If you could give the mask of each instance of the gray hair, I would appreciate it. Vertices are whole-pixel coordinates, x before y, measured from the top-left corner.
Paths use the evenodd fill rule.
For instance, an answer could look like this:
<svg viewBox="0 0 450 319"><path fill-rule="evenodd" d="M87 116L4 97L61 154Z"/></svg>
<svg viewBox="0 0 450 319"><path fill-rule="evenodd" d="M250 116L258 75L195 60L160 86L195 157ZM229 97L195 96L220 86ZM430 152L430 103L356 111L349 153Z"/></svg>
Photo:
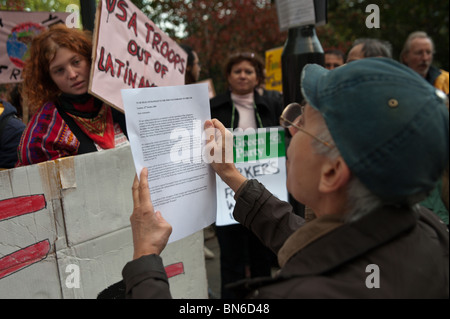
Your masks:
<svg viewBox="0 0 450 319"><path fill-rule="evenodd" d="M408 53L409 53L411 46L411 42L415 39L419 38L426 39L430 40L430 41L432 45L433 52L434 54L434 48L435 48L433 40L431 38L426 32L422 31L416 31L412 33L411 33L406 40L400 55L399 61L404 64L405 64L404 60L404 56Z"/></svg>
<svg viewBox="0 0 450 319"><path fill-rule="evenodd" d="M346 221L349 222L356 220L375 210L383 205L382 200L374 194L353 174L347 186L348 205L347 210ZM317 153L330 159L334 160L341 156L340 152L337 147L330 148L321 143L313 138L313 145L314 149ZM334 145L336 145L324 121L321 133L318 137Z"/></svg>
<svg viewBox="0 0 450 319"><path fill-rule="evenodd" d="M389 203L384 201L376 195L361 182L357 176L353 175L352 176L347 186L347 213L345 219L346 222L352 222L364 216L385 205L389 205L408 206L415 210L418 209L418 203L429 195L424 192L407 196L401 203ZM315 139L312 139L312 145L317 154L324 156L332 160L334 160L341 156L340 152L337 147L329 148ZM319 127L320 134L317 137L334 145L336 145L328 128L324 119Z"/></svg>
<svg viewBox="0 0 450 319"><path fill-rule="evenodd" d="M355 45L363 44L362 49L365 58L374 57L381 57L392 58L392 45L387 41L377 39L369 38L361 38L355 40L352 47L357 46Z"/></svg>

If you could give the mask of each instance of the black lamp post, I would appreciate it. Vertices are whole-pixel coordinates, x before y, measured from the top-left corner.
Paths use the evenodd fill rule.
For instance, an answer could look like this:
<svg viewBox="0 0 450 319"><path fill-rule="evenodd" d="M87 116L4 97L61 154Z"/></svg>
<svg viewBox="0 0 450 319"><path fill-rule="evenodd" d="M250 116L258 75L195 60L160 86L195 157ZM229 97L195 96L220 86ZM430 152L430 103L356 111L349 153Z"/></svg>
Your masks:
<svg viewBox="0 0 450 319"><path fill-rule="evenodd" d="M289 28L288 38L282 54L282 77L284 102L285 106L291 103L296 102L301 103L303 99L301 91L301 73L305 65L312 63L324 65L324 52L316 33L314 25L305 25L296 27ZM327 11L327 0L314 0L314 4L316 21L326 21ZM305 205L296 201L289 193L289 201L293 208L296 214L305 217ZM285 130L289 141L290 141L290 135L288 130Z"/></svg>
<svg viewBox="0 0 450 319"><path fill-rule="evenodd" d="M314 25L308 25L289 29L288 39L285 45L282 56L283 93L285 105L295 102L301 103L303 98L300 89L301 79L301 72L306 64L312 63L324 65L324 52L317 36Z"/></svg>

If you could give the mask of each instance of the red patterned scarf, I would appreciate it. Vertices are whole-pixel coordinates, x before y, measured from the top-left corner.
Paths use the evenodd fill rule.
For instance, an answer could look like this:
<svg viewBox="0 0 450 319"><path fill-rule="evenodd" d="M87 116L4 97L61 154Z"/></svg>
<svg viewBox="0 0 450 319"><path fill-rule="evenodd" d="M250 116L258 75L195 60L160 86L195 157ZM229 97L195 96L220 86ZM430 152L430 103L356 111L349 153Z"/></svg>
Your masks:
<svg viewBox="0 0 450 319"><path fill-rule="evenodd" d="M60 98L60 102L65 111L71 116L84 133L103 149L110 149L115 147L114 126L111 108L97 99L87 94L78 96L63 94Z"/></svg>

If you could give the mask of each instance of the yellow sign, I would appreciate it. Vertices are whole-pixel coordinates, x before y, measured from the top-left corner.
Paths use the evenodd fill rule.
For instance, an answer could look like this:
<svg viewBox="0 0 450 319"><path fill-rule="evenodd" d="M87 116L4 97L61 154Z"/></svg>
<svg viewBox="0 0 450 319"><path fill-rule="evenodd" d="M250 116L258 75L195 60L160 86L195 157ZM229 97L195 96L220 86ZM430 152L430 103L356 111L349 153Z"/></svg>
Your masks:
<svg viewBox="0 0 450 319"><path fill-rule="evenodd" d="M276 48L266 51L266 90L274 90L278 91L282 93L283 89L282 84L282 67L281 58L283 50L283 47Z"/></svg>

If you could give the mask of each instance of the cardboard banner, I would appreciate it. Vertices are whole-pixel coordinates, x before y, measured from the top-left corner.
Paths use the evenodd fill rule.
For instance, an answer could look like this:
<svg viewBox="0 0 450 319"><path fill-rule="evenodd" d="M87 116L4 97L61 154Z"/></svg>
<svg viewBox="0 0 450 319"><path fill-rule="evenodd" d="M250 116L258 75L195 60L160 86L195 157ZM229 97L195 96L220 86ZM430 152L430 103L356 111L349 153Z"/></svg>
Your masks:
<svg viewBox="0 0 450 319"><path fill-rule="evenodd" d="M133 243L129 217L133 208L131 188L135 173L130 147L126 145L118 148L60 159L13 169L0 171L0 299L94 299L106 288L122 280L122 269L133 257ZM167 245L161 255L169 282L173 298L202 299L208 298L208 287L203 247L203 230L179 241Z"/></svg>
<svg viewBox="0 0 450 319"><path fill-rule="evenodd" d="M184 84L187 58L187 54L177 43L164 33L135 6L131 1L123 0L101 0L97 10L94 37L93 60L91 70L91 78L89 92L121 111L124 112L121 89L163 86L175 86Z"/></svg>
<svg viewBox="0 0 450 319"><path fill-rule="evenodd" d="M22 71L25 61L28 56L28 51L33 37L37 35L50 26L57 23L65 23L66 20L70 13L60 12L31 12L9 11L0 11L0 84L9 83L18 83L22 81Z"/></svg>
<svg viewBox="0 0 450 319"><path fill-rule="evenodd" d="M247 179L256 179L263 184L271 192L280 199L286 201L288 200L288 193L286 187L286 166L285 143L284 129L274 128L267 128L269 129L248 130L241 132L234 131L234 161L237 168ZM218 177L216 178L217 196L217 209L216 226L223 226L235 224L239 223L233 218L234 205L235 207L234 192Z"/></svg>

